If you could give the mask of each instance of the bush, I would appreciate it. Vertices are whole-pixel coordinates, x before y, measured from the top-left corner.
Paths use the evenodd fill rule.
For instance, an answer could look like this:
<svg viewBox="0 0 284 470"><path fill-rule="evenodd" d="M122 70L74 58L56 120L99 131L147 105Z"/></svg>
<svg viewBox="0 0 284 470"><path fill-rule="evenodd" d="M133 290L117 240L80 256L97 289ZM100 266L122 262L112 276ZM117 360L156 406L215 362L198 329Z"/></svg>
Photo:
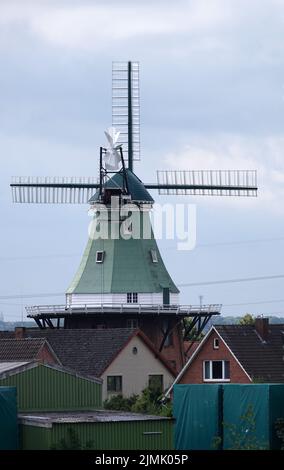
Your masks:
<svg viewBox="0 0 284 470"><path fill-rule="evenodd" d="M85 446L81 442L77 432L71 427L67 429L67 436L64 438L60 439L58 443L54 444L49 448L52 450L88 450L93 449L94 445L92 441L88 441Z"/></svg>
<svg viewBox="0 0 284 470"><path fill-rule="evenodd" d="M167 417L172 417L172 405L169 399L167 403L162 403L160 399L161 397L160 390L156 389L147 388L142 391L141 396L133 395L128 398L125 398L121 395L114 395L109 399L104 401L104 408L110 410L123 411L127 411L137 413L157 415Z"/></svg>
<svg viewBox="0 0 284 470"><path fill-rule="evenodd" d="M103 404L104 408L109 410L124 411L131 411L132 407L137 400L138 396L139 395L133 395L128 398L125 398L121 395L114 395L109 399L105 400Z"/></svg>

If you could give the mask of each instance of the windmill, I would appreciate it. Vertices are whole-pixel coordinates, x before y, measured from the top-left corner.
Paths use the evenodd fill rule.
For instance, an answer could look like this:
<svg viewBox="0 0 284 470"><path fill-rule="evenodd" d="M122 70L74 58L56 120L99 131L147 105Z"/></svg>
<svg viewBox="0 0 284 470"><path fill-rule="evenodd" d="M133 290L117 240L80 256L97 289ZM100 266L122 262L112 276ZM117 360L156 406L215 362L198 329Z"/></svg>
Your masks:
<svg viewBox="0 0 284 470"><path fill-rule="evenodd" d="M131 237L132 227L126 227L130 233L128 238L89 239L80 266L66 294L66 304L59 306L37 306L27 307L28 316L33 318L40 328L60 328L63 322L65 328L129 327L140 328L175 367L179 370L185 361L182 334L186 336L195 331L197 337L212 316L220 313L221 305L179 306L179 291L166 269L150 225L151 237L147 239ZM111 228L111 200L115 199L119 208L131 202L138 209L138 217L148 215L155 201L147 190L155 190L164 195L257 196L257 172L250 170L171 171L157 171L156 182L144 183L133 173L134 163L140 159L140 107L139 62L114 62L112 73L112 127L105 132L108 143L107 147L100 147L100 168L98 180L95 176L81 177L14 177L11 186L14 203L55 203L90 204L95 210L102 202L107 208L107 215L104 222L107 228ZM118 225L125 223L125 217L119 217Z"/></svg>

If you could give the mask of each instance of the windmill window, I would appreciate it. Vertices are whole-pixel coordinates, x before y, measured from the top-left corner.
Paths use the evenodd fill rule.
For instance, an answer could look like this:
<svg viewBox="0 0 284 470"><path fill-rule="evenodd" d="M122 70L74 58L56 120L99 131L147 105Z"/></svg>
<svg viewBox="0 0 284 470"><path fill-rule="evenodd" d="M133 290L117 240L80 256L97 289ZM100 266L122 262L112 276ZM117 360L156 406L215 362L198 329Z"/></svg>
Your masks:
<svg viewBox="0 0 284 470"><path fill-rule="evenodd" d="M127 303L138 303L138 293L127 293Z"/></svg>
<svg viewBox="0 0 284 470"><path fill-rule="evenodd" d="M124 232L125 234L129 234L132 233L133 229L132 223L128 224L130 225L125 225L124 228Z"/></svg>
<svg viewBox="0 0 284 470"><path fill-rule="evenodd" d="M96 263L103 263L104 259L104 253L106 252L102 251L97 251L96 254Z"/></svg>
<svg viewBox="0 0 284 470"><path fill-rule="evenodd" d="M151 253L152 262L154 263L158 263L158 259L157 252L155 249L153 249L149 252Z"/></svg>

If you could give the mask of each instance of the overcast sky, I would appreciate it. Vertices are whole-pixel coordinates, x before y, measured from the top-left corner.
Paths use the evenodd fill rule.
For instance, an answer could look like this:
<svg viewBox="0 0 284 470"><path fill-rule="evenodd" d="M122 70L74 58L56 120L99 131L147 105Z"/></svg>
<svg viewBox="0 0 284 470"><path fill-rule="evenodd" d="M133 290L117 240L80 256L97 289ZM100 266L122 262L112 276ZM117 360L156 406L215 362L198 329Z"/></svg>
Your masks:
<svg viewBox="0 0 284 470"><path fill-rule="evenodd" d="M197 248L191 252L178 252L174 242L163 240L159 243L167 268L177 284L263 276L284 275L284 185L284 54L284 0L173 0L119 0L61 0L0 0L0 153L1 157L0 308L7 320L20 319L22 314L22 304L63 303L65 292L76 270L87 239L88 214L85 206L12 205L9 186L12 175L68 175L97 176L99 146L105 143L102 131L111 124L111 69L113 60L136 60L140 62L141 80L141 121L142 159L135 167L135 172L144 180L155 181L155 169L258 169L259 197L247 199L204 197L187 198L186 202L197 203ZM196 304L202 294L204 303L223 303L223 314L284 314L283 278L262 281L181 287L181 303ZM185 197L168 198L166 202L185 202ZM160 203L166 200L152 193ZM45 297L36 297L44 294L59 294ZM20 300L23 295L35 296Z"/></svg>

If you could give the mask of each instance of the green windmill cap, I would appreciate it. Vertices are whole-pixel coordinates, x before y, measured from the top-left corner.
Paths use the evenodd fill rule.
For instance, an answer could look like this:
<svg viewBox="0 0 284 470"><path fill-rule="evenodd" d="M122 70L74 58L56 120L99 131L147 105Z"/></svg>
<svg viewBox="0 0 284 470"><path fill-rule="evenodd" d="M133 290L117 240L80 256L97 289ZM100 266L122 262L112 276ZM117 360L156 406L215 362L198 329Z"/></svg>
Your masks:
<svg viewBox="0 0 284 470"><path fill-rule="evenodd" d="M136 202L153 204L154 200L150 194L146 189L142 181L132 172L128 169L125 170L128 185L129 193L131 197L131 201ZM124 182L123 169L109 179L103 186L106 189L123 189L125 185L124 186ZM99 201L99 191L98 191L90 198L89 203L94 203Z"/></svg>

